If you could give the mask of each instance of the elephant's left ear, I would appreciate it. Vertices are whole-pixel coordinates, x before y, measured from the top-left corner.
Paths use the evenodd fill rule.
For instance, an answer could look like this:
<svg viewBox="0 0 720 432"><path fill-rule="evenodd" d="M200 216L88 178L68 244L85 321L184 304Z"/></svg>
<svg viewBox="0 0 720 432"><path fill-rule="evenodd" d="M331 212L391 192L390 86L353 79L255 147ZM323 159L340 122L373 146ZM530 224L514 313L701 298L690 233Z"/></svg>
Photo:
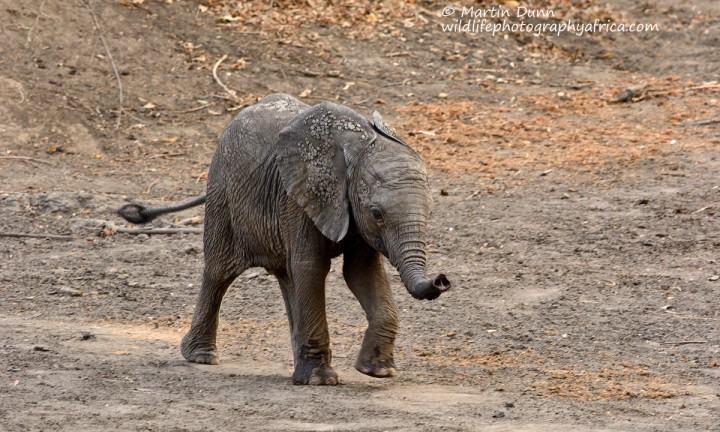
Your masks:
<svg viewBox="0 0 720 432"><path fill-rule="evenodd" d="M407 145L397 134L395 130L388 125L381 117L379 112L376 109L373 113L373 124L376 130L386 137L403 145Z"/></svg>
<svg viewBox="0 0 720 432"><path fill-rule="evenodd" d="M364 117L347 107L328 102L323 102L300 113L279 133L277 161L283 183L288 194L306 213L313 221L316 227L328 238L336 242L340 241L347 233L350 222L349 203L347 197L347 168L348 162L356 159L368 145L377 138L372 126Z"/></svg>

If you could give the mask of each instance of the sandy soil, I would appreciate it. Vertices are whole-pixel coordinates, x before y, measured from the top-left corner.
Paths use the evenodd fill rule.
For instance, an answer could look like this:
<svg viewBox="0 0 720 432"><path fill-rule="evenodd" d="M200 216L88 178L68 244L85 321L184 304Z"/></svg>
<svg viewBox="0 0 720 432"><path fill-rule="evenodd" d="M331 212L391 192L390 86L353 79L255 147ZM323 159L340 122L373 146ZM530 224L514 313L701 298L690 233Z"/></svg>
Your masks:
<svg viewBox="0 0 720 432"><path fill-rule="evenodd" d="M550 23L568 19L658 23L660 32L569 35L443 33L439 25L458 17L441 17L445 3L387 1L372 7L358 0L332 6L318 1L122 1L60 2L0 0L0 233L51 234L66 238L0 237L0 422L5 430L268 430L437 431L720 430L720 216L720 84L720 5L715 1L643 3L619 0L606 3L535 2L557 13ZM370 379L352 369L365 326L363 312L341 280L339 260L328 278L328 307L335 365L342 384L329 389L291 385L292 358L284 309L276 282L261 269L249 270L234 283L223 305L220 338L222 366L201 366L184 362L177 347L189 324L202 269L201 234L135 235L114 232L122 223L113 211L128 200L154 204L183 200L201 193L218 134L236 111L272 91L300 95L305 101L338 100L368 115L376 108L422 154L430 168L435 205L430 235L430 273L442 269L453 280L453 289L434 302L417 302L405 293L395 270L388 266L402 322L395 355L400 376L387 380ZM153 227L192 226L202 220L202 207L154 222ZM119 109L118 78L123 88L122 114Z"/></svg>

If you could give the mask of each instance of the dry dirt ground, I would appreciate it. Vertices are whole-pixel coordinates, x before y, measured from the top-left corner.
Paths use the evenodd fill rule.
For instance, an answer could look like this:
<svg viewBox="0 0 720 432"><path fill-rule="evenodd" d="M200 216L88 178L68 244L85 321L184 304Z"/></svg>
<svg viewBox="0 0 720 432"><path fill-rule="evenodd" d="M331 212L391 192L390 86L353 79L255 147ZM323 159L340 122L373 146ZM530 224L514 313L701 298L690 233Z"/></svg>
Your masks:
<svg viewBox="0 0 720 432"><path fill-rule="evenodd" d="M446 3L277 1L91 1L0 1L0 232L66 235L67 239L0 236L0 430L246 430L461 431L584 430L720 430L720 159L720 4L716 1L536 1L533 5L556 11L545 23L569 20L658 23L660 32L537 36L506 31L496 35L441 31L462 12L441 16ZM275 281L257 268L236 280L223 304L220 337L222 366L191 365L181 358L177 344L189 325L202 268L201 234L139 235L117 233L114 210L128 200L154 204L183 200L203 192L208 164L222 128L240 108L273 91L300 95L307 101L338 100L368 115L376 108L428 161L435 204L430 236L430 272L445 271L455 285L436 302L416 302L403 290L396 271L388 266L402 323L395 354L400 376L389 380L370 379L352 369L365 326L363 313L339 276L339 261L329 277L327 295L334 361L342 383L333 389L291 386L292 359L283 305ZM200 207L154 222L153 227L192 226L204 213Z"/></svg>

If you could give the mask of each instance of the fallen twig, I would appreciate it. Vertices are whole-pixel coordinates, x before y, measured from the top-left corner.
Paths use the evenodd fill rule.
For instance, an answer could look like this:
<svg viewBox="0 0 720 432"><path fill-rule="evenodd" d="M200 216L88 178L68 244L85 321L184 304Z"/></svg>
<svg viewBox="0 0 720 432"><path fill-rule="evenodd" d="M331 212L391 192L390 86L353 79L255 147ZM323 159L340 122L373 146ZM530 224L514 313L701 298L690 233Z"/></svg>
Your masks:
<svg viewBox="0 0 720 432"><path fill-rule="evenodd" d="M717 88L720 89L720 83L713 82L715 83L708 83L700 85L689 87L688 87L684 90L694 90L709 89L713 89Z"/></svg>
<svg viewBox="0 0 720 432"><path fill-rule="evenodd" d="M398 86L405 86L412 81L408 78L407 78L402 81L397 82L393 82L382 85L381 87L385 87Z"/></svg>
<svg viewBox="0 0 720 432"><path fill-rule="evenodd" d="M179 114L184 114L196 112L209 107L213 104L208 103L197 107L186 110L180 111L172 111L172 113Z"/></svg>
<svg viewBox="0 0 720 432"><path fill-rule="evenodd" d="M115 232L120 233L133 235L148 234L146 235L161 234L165 235L174 234L198 234L203 233L203 229L199 228L150 228L152 229L142 228L137 229L135 228L129 228L117 227Z"/></svg>
<svg viewBox="0 0 720 432"><path fill-rule="evenodd" d="M696 344L704 344L708 342L704 341L676 341L674 342L660 342L661 344L666 345L677 345Z"/></svg>
<svg viewBox="0 0 720 432"><path fill-rule="evenodd" d="M37 162L46 164L51 165L52 165L52 163L48 161L34 158L30 157L18 156L0 156L0 159L11 159L29 161Z"/></svg>
<svg viewBox="0 0 720 432"><path fill-rule="evenodd" d="M35 238L40 239L59 240L66 241L75 240L75 237L71 236L48 234L22 233L0 232L0 237L21 238Z"/></svg>
<svg viewBox="0 0 720 432"><path fill-rule="evenodd" d="M717 119L712 119L700 121L694 123L695 126L704 126L709 125L716 124L720 123L720 118L715 118Z"/></svg>
<svg viewBox="0 0 720 432"><path fill-rule="evenodd" d="M212 72L213 77L218 84L230 95L236 100L238 99L237 95L235 91L227 87L219 78L217 74L217 70L219 66L228 56L225 54L215 63L213 67Z"/></svg>
<svg viewBox="0 0 720 432"><path fill-rule="evenodd" d="M84 0L83 4L89 11L92 17L96 29L110 63L117 82L118 87L119 105L118 116L116 125L116 129L120 128L121 120L121 116L124 110L124 98L121 80L115 62L103 35L101 29L100 25L90 3L90 0Z"/></svg>
<svg viewBox="0 0 720 432"><path fill-rule="evenodd" d="M26 42L25 44L25 48L28 48L32 40L32 34L36 27L38 26L40 18L42 15L42 10L47 0L43 0L40 5L37 14L36 19L33 25L29 30L27 36Z"/></svg>
<svg viewBox="0 0 720 432"><path fill-rule="evenodd" d="M228 108L225 110L228 112L233 112L244 108L248 106L250 104L246 103L242 103L242 104Z"/></svg>
<svg viewBox="0 0 720 432"><path fill-rule="evenodd" d="M167 153L157 154L149 157L148 159L164 158L181 156L185 156L186 154L187 153L180 152L178 153Z"/></svg>
<svg viewBox="0 0 720 432"><path fill-rule="evenodd" d="M154 186L158 183L159 179L156 179L150 183L147 188L145 192L145 195L148 195Z"/></svg>

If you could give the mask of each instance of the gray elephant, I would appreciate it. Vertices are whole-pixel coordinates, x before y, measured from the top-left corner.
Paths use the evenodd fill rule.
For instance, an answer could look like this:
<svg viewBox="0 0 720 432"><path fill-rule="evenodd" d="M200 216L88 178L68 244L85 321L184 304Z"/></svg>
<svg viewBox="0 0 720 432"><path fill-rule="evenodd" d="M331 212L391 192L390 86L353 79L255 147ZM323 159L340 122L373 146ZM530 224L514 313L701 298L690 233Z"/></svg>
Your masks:
<svg viewBox="0 0 720 432"><path fill-rule="evenodd" d="M206 194L184 204L152 209L129 203L117 212L132 223L145 223L157 216L206 202L204 238L205 266L202 285L190 329L181 342L181 352L187 360L198 363L219 364L216 341L220 304L229 286L237 276L250 267L263 267L279 281L290 325L294 358L294 384L335 385L339 380L331 365L331 352L325 307L325 282L333 256L344 255L343 272L345 281L364 309L369 323L355 368L372 377L391 377L396 375L392 349L398 328L397 313L381 258L384 254L398 271L408 292L417 299L435 299L451 285L443 273L432 279L426 278L426 226L432 203L426 170L420 157L395 134L375 111L372 122L345 106L325 102L311 107L288 95L274 94L243 110L226 126L210 167Z"/></svg>

